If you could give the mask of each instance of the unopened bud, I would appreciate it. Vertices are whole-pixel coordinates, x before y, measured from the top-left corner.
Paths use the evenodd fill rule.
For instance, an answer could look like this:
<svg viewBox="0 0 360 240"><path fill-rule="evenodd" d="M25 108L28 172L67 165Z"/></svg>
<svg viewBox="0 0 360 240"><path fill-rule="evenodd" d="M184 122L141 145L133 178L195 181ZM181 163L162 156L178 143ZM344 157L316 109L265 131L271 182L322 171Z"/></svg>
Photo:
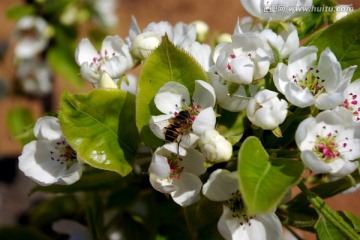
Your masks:
<svg viewBox="0 0 360 240"><path fill-rule="evenodd" d="M101 78L99 82L99 88L116 89L118 89L118 86L117 85L111 77L105 72L103 72L101 76Z"/></svg>
<svg viewBox="0 0 360 240"><path fill-rule="evenodd" d="M232 155L232 146L230 142L228 141L220 134L215 130L211 129L210 129L206 131L200 136L198 143L202 153L203 153L208 160L214 163L222 162L230 160L230 159Z"/></svg>
<svg viewBox="0 0 360 240"><path fill-rule="evenodd" d="M196 28L196 37L198 42L204 43L206 40L209 32L209 28L208 24L203 21L199 20L193 22L190 24L194 24Z"/></svg>
<svg viewBox="0 0 360 240"><path fill-rule="evenodd" d="M141 59L146 59L155 48L160 44L161 40L161 36L155 32L151 31L150 31L137 35L133 43L132 50L132 52L136 58Z"/></svg>

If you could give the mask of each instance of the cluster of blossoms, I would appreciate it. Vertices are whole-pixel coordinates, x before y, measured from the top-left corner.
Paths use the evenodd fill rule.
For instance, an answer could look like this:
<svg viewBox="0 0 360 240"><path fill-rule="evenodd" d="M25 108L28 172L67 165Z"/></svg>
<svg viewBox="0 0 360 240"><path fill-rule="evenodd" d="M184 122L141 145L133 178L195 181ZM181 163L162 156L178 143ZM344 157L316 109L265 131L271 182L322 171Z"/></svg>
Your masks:
<svg viewBox="0 0 360 240"><path fill-rule="evenodd" d="M48 23L42 18L38 16L25 16L18 21L15 31L15 36L17 40L15 48L15 54L17 66L17 76L24 92L27 94L40 97L48 95L52 90L52 76L51 71L46 61L42 56L48 46L51 33Z"/></svg>
<svg viewBox="0 0 360 240"><path fill-rule="evenodd" d="M218 223L218 230L225 239L281 239L282 230L280 220L274 212L252 216L247 213L247 207L240 192L238 174L222 167L234 156L232 143L217 130L217 116L221 115L220 108L230 112L245 112L254 129L270 131L278 137L282 135L280 127L295 108L309 108L312 112L298 126L295 135L295 141L304 164L315 173L328 174L333 177L343 177L357 170L360 156L360 105L358 98L360 91L360 80L351 82L356 66L343 69L331 49L327 48L319 54L316 46L301 46L297 28L288 21L305 13L263 14L263 7L259 1L240 0L247 11L254 16L267 21L285 21L282 30L277 31L248 20L239 20L229 41L220 42L214 49L201 41L201 23L186 24L180 23L173 26L167 22L151 23L141 31L133 16L128 37L124 40L117 36L107 36L103 41L101 50L97 51L88 39L82 39L76 50L75 58L83 78L98 88L121 89L137 95L137 80L129 72L132 68L148 58L165 36L177 47L189 53L207 73L209 81L194 79L194 91L191 95L187 87L171 79L158 90L153 100L161 115L152 115L148 124L153 134L165 142L154 150L148 168L150 183L155 190L171 196L178 205L185 207L197 202L203 195L210 200L223 203L223 212ZM46 117L38 120L34 130L37 140L26 145L19 159L19 167L28 176L43 185L56 183L71 184L80 178L82 162L65 139L56 118ZM288 6L312 6L312 1L295 1L289 1ZM203 183L201 178L209 166L214 167L207 181ZM266 88L270 77L272 90Z"/></svg>
<svg viewBox="0 0 360 240"><path fill-rule="evenodd" d="M15 60L17 69L16 76L24 93L31 96L40 97L48 96L52 92L53 86L52 72L50 67L46 58L47 52L50 47L55 32L53 23L49 22L41 16L35 15L28 15L18 19L14 33L16 41L15 52ZM115 26L117 22L117 17L114 11L117 2L113 0L97 1L99 0L92 0L87 3L89 8L93 10L93 21L97 22L100 26L104 26L109 28ZM58 10L62 13L59 17L59 23L62 27L66 27L80 23L85 21L84 17L89 15L81 4L74 3L70 3L63 8Z"/></svg>

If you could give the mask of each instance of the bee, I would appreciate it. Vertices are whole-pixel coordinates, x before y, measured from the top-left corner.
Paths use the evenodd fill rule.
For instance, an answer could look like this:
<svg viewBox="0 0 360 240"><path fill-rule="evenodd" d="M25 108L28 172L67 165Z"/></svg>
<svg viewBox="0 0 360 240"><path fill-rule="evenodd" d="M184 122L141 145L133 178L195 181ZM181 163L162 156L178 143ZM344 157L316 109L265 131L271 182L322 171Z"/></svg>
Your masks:
<svg viewBox="0 0 360 240"><path fill-rule="evenodd" d="M186 110L182 110L169 120L169 125L166 127L164 129L165 140L169 142L173 142L177 141L179 145L181 140L178 139L183 135L191 131L192 123L191 117L190 113Z"/></svg>

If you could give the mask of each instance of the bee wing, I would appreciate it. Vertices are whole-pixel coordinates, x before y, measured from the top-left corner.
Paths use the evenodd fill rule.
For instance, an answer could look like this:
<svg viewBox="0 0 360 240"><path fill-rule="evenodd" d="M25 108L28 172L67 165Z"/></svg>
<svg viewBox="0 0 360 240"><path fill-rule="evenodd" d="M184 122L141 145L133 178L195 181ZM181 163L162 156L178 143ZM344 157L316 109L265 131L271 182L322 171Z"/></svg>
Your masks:
<svg viewBox="0 0 360 240"><path fill-rule="evenodd" d="M150 119L150 121L149 125L151 130L155 135L161 139L165 140L164 130L169 124L169 120L173 117L170 115L160 115L156 116L152 116Z"/></svg>

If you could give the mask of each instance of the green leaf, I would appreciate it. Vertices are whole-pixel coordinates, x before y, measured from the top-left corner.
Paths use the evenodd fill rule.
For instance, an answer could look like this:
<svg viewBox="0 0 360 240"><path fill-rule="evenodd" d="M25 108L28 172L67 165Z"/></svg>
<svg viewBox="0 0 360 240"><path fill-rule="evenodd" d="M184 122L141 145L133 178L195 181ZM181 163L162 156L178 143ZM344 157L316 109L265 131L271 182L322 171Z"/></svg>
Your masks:
<svg viewBox="0 0 360 240"><path fill-rule="evenodd" d="M7 119L7 124L10 132L13 137L21 142L23 145L35 139L34 132L33 134L33 129L35 122L31 112L27 109L23 107L17 107L12 109L8 112Z"/></svg>
<svg viewBox="0 0 360 240"><path fill-rule="evenodd" d="M321 215L320 216L316 224L315 223L315 227L318 239L321 240L338 240L347 239L338 228L334 226L331 222Z"/></svg>
<svg viewBox="0 0 360 240"><path fill-rule="evenodd" d="M360 10L358 10L329 26L324 30L310 38L305 44L309 46L316 46L319 50L319 54L328 47L330 48L337 58L341 65L343 69L355 65L360 66ZM360 78L360 67L358 67L354 74L353 79L357 79Z"/></svg>
<svg viewBox="0 0 360 240"><path fill-rule="evenodd" d="M238 170L240 185L240 192L241 192L249 214L260 214L274 211L276 206L291 187L299 181L304 170L304 166L302 162L285 159L276 159L270 160L269 156L263 147L259 139L252 136L246 139L241 146L238 157Z"/></svg>
<svg viewBox="0 0 360 240"><path fill-rule="evenodd" d="M151 131L149 127L149 120L152 115L159 115L161 114L154 104L154 97L160 88L169 81L176 81L188 88L190 95L193 91L195 86L195 80L203 80L207 81L207 77L204 71L198 63L189 55L182 50L176 47L169 41L167 37L164 37L161 44L157 47L147 59L143 67L139 78L136 105L136 124L141 135L142 140L147 144L151 146L157 146L163 143L163 141L157 138Z"/></svg>
<svg viewBox="0 0 360 240"><path fill-rule="evenodd" d="M314 227L315 224L318 217L318 215L315 209L308 207L297 210L294 210L288 211L287 216L280 216L283 218L282 223L288 225L305 230L310 231L314 231L313 227Z"/></svg>
<svg viewBox="0 0 360 240"><path fill-rule="evenodd" d="M360 218L357 216L349 212L344 211L339 213L348 223L352 225L352 226L355 230L356 232L360 232Z"/></svg>
<svg viewBox="0 0 360 240"><path fill-rule="evenodd" d="M66 45L64 46L57 46L50 48L47 54L47 59L53 71L75 87L79 88L84 85L84 80L80 76L80 68L77 64L74 57L74 51Z"/></svg>
<svg viewBox="0 0 360 240"><path fill-rule="evenodd" d="M72 94L65 92L62 95L60 104L59 119L65 137L77 153L80 158L93 167L117 172L123 176L129 173L132 168L129 163L133 160L137 151L139 141L138 134L135 124L135 99L134 95L118 90L103 89L99 89L85 94Z"/></svg>

